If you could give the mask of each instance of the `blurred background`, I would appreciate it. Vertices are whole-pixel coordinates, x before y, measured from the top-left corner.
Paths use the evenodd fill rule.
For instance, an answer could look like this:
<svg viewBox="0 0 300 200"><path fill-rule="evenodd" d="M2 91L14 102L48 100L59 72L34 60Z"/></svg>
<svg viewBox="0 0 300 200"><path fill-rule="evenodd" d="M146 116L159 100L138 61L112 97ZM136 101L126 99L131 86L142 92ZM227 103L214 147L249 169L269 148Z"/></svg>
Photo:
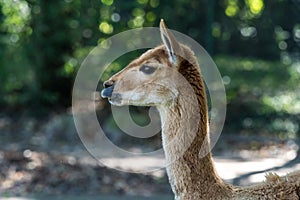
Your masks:
<svg viewBox="0 0 300 200"><path fill-rule="evenodd" d="M95 195L99 198L104 195L131 195L130 199L137 195L148 196L155 194L171 194L156 199L173 199L164 171L159 174L133 174L111 170L97 164L86 152L77 135L71 113L72 88L76 73L84 59L93 48L115 34L134 28L147 27L157 27L162 17L167 23L168 27L190 36L197 41L209 52L219 69L226 88L227 98L227 116L221 139L213 150L217 161L227 163L253 161L253 157L262 159L283 158L272 166L263 167L256 170L232 175L224 174L224 178L235 184L249 184L254 175L271 170L299 168L300 154L299 146L300 119L300 0L187 0L136 0L128 1L106 0L64 0L54 1L32 0L0 0L0 184L0 197L29 196L36 194L56 195L63 194L83 194ZM116 143L122 141L124 146L137 142L142 149L143 144L121 133L113 122L108 104L105 100L99 99L98 106L100 123L107 127L111 139ZM101 78L102 81L121 69L133 58L138 56L140 52L133 52L115 62ZM147 124L147 116L142 108L131 108L137 122ZM160 137L151 138L151 145L160 144ZM224 165L219 164L218 168L221 172Z"/></svg>

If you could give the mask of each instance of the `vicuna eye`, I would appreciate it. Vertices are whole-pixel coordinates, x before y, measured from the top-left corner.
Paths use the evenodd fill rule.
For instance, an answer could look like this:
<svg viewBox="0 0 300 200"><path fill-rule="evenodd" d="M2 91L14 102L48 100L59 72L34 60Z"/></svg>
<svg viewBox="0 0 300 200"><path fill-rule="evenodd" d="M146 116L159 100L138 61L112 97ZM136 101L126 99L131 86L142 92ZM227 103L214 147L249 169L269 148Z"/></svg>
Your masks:
<svg viewBox="0 0 300 200"><path fill-rule="evenodd" d="M156 68L148 65L144 65L140 68L140 72L141 71L146 74L149 75L153 73L155 73L153 72L157 69Z"/></svg>

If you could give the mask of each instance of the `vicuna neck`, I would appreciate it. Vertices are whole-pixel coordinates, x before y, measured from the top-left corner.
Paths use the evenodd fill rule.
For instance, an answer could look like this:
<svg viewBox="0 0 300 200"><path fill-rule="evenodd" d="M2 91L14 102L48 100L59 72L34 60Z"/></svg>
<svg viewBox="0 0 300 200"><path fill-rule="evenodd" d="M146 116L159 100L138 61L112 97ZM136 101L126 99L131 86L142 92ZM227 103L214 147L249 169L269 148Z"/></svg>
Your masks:
<svg viewBox="0 0 300 200"><path fill-rule="evenodd" d="M208 126L208 116L205 89L199 70L187 62L182 64L183 69L183 73L179 67L179 71L189 83L194 82L189 86L194 91L190 91L185 87L178 87L179 94L176 100L169 105L157 107L160 113L162 124L162 131L163 145L166 156L166 159L169 164L167 167L167 171L172 189L175 194L177 200L188 199L192 199L194 195L203 199L208 199L213 198L208 194L214 194L223 198L230 195L231 188L225 184L217 174L213 162L210 152ZM191 93L196 94L194 98L191 97Z"/></svg>

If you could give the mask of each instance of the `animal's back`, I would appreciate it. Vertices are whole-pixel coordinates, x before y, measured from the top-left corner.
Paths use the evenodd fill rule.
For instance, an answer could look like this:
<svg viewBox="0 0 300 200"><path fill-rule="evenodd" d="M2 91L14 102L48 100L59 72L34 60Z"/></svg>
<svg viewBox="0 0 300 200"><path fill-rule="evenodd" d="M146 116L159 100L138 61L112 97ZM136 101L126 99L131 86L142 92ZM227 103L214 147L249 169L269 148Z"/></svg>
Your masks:
<svg viewBox="0 0 300 200"><path fill-rule="evenodd" d="M257 185L248 187L238 188L235 189L233 200L300 200L300 171L297 171L282 177L280 177L276 174L271 173L266 175L266 181Z"/></svg>

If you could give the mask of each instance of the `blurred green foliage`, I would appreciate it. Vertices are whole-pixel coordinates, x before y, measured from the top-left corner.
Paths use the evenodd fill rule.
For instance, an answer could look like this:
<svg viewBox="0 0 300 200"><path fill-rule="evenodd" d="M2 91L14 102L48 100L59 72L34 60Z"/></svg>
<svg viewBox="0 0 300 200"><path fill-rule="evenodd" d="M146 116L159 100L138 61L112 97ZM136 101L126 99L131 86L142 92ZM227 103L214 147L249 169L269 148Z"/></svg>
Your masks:
<svg viewBox="0 0 300 200"><path fill-rule="evenodd" d="M268 61L257 59L242 58L223 56L216 56L215 61L221 72L226 89L228 106L226 122L231 126L227 126L232 130L243 130L246 132L267 133L275 133L284 138L295 138L300 129L300 97L299 93L300 75L299 71L300 67L300 62L286 65L281 62Z"/></svg>
<svg viewBox="0 0 300 200"><path fill-rule="evenodd" d="M264 126L264 122L275 118L279 120L276 126L279 133L286 125L289 132L299 132L297 117L300 112L299 98L300 68L299 64L300 54L300 3L296 0L193 0L189 1L175 0L171 2L166 0L136 0L128 1L106 0L56 0L52 1L34 0L0 0L0 90L1 94L0 103L0 109L11 113L17 111L27 111L37 114L44 114L51 110L64 109L71 105L71 94L73 81L82 61L92 48L101 43L107 38L124 30L148 26L157 26L161 18L165 19L169 27L188 35L196 40L205 47L214 58L220 70L227 88L229 112L227 122L232 123L232 127L241 128L251 128L256 120L260 123L257 127ZM112 68L102 78L103 80L126 65L137 53L132 56L124 56L114 63ZM289 122L281 122L277 115L283 115L294 116Z"/></svg>

